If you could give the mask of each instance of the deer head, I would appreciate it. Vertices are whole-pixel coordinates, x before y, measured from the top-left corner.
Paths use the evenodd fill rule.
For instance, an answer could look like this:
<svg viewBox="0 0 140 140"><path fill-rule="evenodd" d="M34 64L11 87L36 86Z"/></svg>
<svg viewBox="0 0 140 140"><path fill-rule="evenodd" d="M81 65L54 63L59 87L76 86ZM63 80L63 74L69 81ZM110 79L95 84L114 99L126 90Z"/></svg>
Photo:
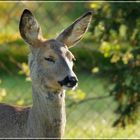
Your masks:
<svg viewBox="0 0 140 140"><path fill-rule="evenodd" d="M43 38L41 29L37 21L33 15L29 10L25 9L22 14L20 21L19 27L20 33L25 42L29 44L31 52L29 59L30 72L31 74L32 82L44 88L48 87L47 88L55 90L61 90L67 88L72 88L76 87L78 80L73 70L73 65L74 55L70 52L69 48L75 45L82 38L84 34L87 30L92 18L92 13L88 12L79 18L67 28L64 30L54 39L46 40L48 39Z"/></svg>

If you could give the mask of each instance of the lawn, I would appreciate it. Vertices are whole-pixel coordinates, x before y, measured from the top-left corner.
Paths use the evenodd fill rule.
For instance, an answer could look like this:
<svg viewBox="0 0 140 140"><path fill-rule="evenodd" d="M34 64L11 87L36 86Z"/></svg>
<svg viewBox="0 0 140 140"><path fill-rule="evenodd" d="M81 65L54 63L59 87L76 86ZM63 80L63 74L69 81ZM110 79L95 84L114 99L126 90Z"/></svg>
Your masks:
<svg viewBox="0 0 140 140"><path fill-rule="evenodd" d="M116 116L114 115L113 110L114 110L116 105L112 98L108 96L108 98L96 100L92 100L78 105L75 105L71 107L67 107L67 123L65 137L68 138L79 138L77 137L86 138L111 138L115 137L120 138L120 137L127 138L139 137L139 121L137 125L133 125L129 126L124 129L118 128L112 128L112 123ZM31 96L31 83L26 81L24 76L20 75L0 75L1 82L0 86L1 94L0 98L1 102L4 102L12 104L23 105L28 105L32 103ZM109 86L108 81L107 79L95 77L95 76L84 73L82 73L78 74L79 82L78 90L79 88L82 92L86 93L86 97L94 97L108 95ZM69 103L69 101L66 102Z"/></svg>

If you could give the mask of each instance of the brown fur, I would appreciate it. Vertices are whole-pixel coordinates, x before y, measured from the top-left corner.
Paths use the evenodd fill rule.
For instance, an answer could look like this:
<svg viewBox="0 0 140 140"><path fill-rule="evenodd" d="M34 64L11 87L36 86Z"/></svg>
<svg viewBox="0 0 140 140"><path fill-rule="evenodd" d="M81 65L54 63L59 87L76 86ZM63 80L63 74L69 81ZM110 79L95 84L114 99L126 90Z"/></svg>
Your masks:
<svg viewBox="0 0 140 140"><path fill-rule="evenodd" d="M32 81L32 91L33 103L32 107L20 107L3 104L0 104L0 138L13 137L31 137L36 138L34 137L41 138L39 137L48 138L50 137L55 138L62 138L64 134L65 126L66 122L65 107L65 90L63 86L59 84L58 80L59 81L63 80L68 75L76 78L76 76L72 69L73 67L73 59L75 59L72 53L67 49L76 43L81 39L83 35L86 31L88 27L92 17L91 12L89 12L81 17L77 20L70 26L63 31L56 39L47 40L42 37L41 29L37 21L33 15L30 11L26 9L22 14L19 27L20 33L23 39L29 44L31 52L29 56L29 63L30 73ZM49 57L52 61L48 60Z"/></svg>

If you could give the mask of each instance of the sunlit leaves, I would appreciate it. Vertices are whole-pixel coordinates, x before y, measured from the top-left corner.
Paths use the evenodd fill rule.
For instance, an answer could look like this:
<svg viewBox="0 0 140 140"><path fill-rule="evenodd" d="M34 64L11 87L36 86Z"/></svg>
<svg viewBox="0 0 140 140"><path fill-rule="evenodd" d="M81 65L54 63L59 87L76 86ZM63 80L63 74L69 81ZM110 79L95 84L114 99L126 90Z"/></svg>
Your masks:
<svg viewBox="0 0 140 140"><path fill-rule="evenodd" d="M86 97L86 93L81 90L82 89L79 89L75 90L71 90L67 92L68 95L70 99L74 100L76 102L82 100Z"/></svg>
<svg viewBox="0 0 140 140"><path fill-rule="evenodd" d="M92 69L92 73L98 73L99 71L99 67L95 67Z"/></svg>
<svg viewBox="0 0 140 140"><path fill-rule="evenodd" d="M117 63L120 59L124 64L128 64L128 62L134 58L133 54L129 51L128 51L125 53L122 52L120 44L118 43L112 42L114 43L110 42L103 41L100 48L100 52L103 53L104 57L110 57L110 62L113 63Z"/></svg>
<svg viewBox="0 0 140 140"><path fill-rule="evenodd" d="M128 52L127 52L123 55L122 60L124 64L128 64L129 60L133 59L133 57L134 57L132 53Z"/></svg>
<svg viewBox="0 0 140 140"><path fill-rule="evenodd" d="M120 58L120 48L121 48L119 44L115 42L111 42L103 41L101 44L100 48L99 48L101 53L105 56L103 57L111 57L112 55L112 59L111 62L117 62Z"/></svg>
<svg viewBox="0 0 140 140"><path fill-rule="evenodd" d="M96 38L98 40L101 38L105 30L104 23L102 21L100 22L99 23L95 28L94 31L94 38Z"/></svg>
<svg viewBox="0 0 140 140"><path fill-rule="evenodd" d="M127 30L127 26L123 24L121 25L120 26L119 31L119 35L122 39L126 39Z"/></svg>
<svg viewBox="0 0 140 140"><path fill-rule="evenodd" d="M111 44L109 42L103 41L100 48L101 53L103 53L104 57L109 57L111 54Z"/></svg>
<svg viewBox="0 0 140 140"><path fill-rule="evenodd" d="M117 63L120 59L120 55L121 54L117 53L115 54L111 57L111 58L110 62L113 63Z"/></svg>
<svg viewBox="0 0 140 140"><path fill-rule="evenodd" d="M7 92L5 88L0 88L0 101L2 101L7 94ZM0 78L0 84L2 84L2 80Z"/></svg>
<svg viewBox="0 0 140 140"><path fill-rule="evenodd" d="M90 4L90 8L94 9L95 10L99 9L102 5L102 3L98 2L93 2Z"/></svg>
<svg viewBox="0 0 140 140"><path fill-rule="evenodd" d="M0 88L0 101L4 100L3 99L7 94L6 89L2 88Z"/></svg>
<svg viewBox="0 0 140 140"><path fill-rule="evenodd" d="M115 4L117 3L105 3L99 7L101 8L96 8L96 4L90 7L95 7L96 14L95 15L95 19L93 30L93 36L95 41L99 43L99 50L102 55L104 59L95 65L92 70L95 75L96 71L96 67L99 67L100 73L105 72L109 74L110 79L114 86L113 86L112 90L114 94L115 100L119 104L115 112L119 115L118 119L115 121L114 126L118 126L117 125L125 127L129 123L134 123L137 118L136 113L138 117L138 111L140 100L140 71L139 73L140 67L140 48L139 50L140 42L140 17L138 13L140 13L139 4L128 4L122 5L121 3Z"/></svg>
<svg viewBox="0 0 140 140"><path fill-rule="evenodd" d="M21 99L17 101L16 104L19 105L23 105L25 103L24 100L25 99Z"/></svg>
<svg viewBox="0 0 140 140"><path fill-rule="evenodd" d="M0 44L6 43L10 42L15 41L20 38L20 36L18 32L13 34L5 33L1 33L0 40Z"/></svg>
<svg viewBox="0 0 140 140"><path fill-rule="evenodd" d="M21 70L20 69L19 74L22 74L26 76L26 81L31 81L30 74L30 70L28 66L28 64L23 62L23 64L22 62L20 66Z"/></svg>

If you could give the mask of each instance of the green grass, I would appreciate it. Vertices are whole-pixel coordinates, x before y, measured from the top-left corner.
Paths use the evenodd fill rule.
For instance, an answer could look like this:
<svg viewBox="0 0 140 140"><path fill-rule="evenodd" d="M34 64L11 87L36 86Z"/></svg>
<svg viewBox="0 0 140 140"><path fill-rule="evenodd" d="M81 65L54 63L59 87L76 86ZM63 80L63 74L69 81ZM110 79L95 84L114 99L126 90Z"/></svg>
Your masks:
<svg viewBox="0 0 140 140"><path fill-rule="evenodd" d="M11 75L6 76L8 75L1 75L0 78L2 82L1 83L0 88L5 89L6 91L6 96L5 96L1 99L2 101L0 102L2 102L13 104L23 105L22 104L28 105L32 103L31 96L31 83L26 81L25 78L25 77L17 75L13 76L15 75L9 76Z"/></svg>
<svg viewBox="0 0 140 140"><path fill-rule="evenodd" d="M112 128L112 124L116 117L113 111L115 109L116 105L112 98L110 96L109 98L98 100L94 100L82 103L82 104L70 107L72 108L66 108L67 114L67 122L65 136L67 138L80 138L78 137L85 138L132 138L136 137L138 138L140 136L139 131L140 122L139 121L137 125L131 125L125 128L126 129L118 128ZM31 83L26 81L24 76L18 75L11 75L13 76L5 75L0 75L1 82L0 87L0 89L5 89L6 93L5 95L0 94L1 98L0 97L1 102L4 102L12 104L24 105L28 105L32 103L31 96ZM86 93L86 97L95 97L104 95L108 95L109 85L107 80L103 78L99 78L85 73L80 73L79 75L78 73L79 83L79 89Z"/></svg>

